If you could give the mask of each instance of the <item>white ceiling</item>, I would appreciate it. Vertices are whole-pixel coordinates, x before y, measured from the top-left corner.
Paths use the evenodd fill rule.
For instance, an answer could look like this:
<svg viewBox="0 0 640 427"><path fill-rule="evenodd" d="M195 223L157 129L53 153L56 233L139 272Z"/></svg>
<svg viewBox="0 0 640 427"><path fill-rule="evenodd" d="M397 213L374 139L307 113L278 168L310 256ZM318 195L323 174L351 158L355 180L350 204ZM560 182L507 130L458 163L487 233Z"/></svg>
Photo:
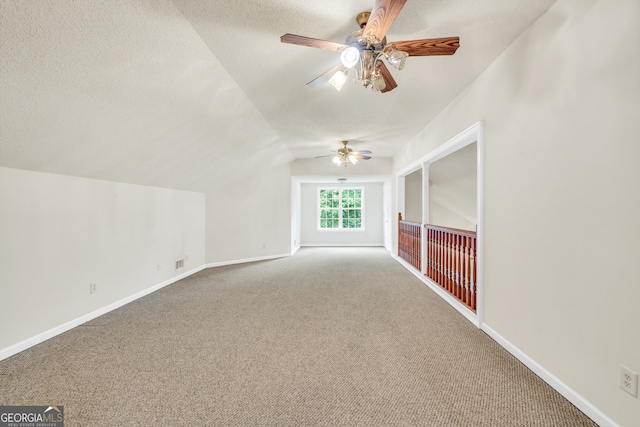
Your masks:
<svg viewBox="0 0 640 427"><path fill-rule="evenodd" d="M399 88L384 94L374 93L358 85L347 84L341 93L329 86L311 89L304 85L339 62L339 53L280 43L280 35L290 33L340 42L357 27L354 16L373 7L373 0L273 0L269 1L187 0L33 0L0 0L0 166L202 192L286 163L295 158L316 157L339 147L339 140L351 139L353 148L371 149L376 157L391 157L472 81L531 23L547 10L555 0L408 0L386 37L390 41L459 36L461 46L453 57L410 57L403 71L390 68Z"/></svg>

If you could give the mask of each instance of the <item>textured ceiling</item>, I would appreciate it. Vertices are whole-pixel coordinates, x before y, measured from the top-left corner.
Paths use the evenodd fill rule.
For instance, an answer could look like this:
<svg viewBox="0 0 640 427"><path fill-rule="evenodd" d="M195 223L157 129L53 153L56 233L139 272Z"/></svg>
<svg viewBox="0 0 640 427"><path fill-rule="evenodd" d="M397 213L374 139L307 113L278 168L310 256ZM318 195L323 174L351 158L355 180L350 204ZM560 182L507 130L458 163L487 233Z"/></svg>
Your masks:
<svg viewBox="0 0 640 427"><path fill-rule="evenodd" d="M373 0L277 0L265 1L179 0L33 0L0 0L0 166L171 188L205 191L299 158L319 156L339 147L339 140L350 139L353 147L371 149L377 157L391 157L484 70L521 32L550 7L554 0L408 0L386 37L392 41L460 35L461 47L450 57L411 57L403 71L391 70L399 88L383 95L348 83L340 93L328 85L313 89L304 85L339 62L338 53L280 43L279 36L290 33L340 42L357 27L354 16L373 7Z"/></svg>

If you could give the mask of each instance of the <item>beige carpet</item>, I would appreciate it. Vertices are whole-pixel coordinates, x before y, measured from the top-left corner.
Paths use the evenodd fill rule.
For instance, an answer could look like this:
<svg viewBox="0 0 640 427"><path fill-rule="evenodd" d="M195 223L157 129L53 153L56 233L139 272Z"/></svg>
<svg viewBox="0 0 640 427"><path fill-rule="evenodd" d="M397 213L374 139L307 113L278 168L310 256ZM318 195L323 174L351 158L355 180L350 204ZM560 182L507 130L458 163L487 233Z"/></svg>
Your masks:
<svg viewBox="0 0 640 427"><path fill-rule="evenodd" d="M480 330L473 326L380 248L304 248L290 258L208 269L1 362L0 363L0 405L64 405L66 426L584 426L596 425Z"/></svg>

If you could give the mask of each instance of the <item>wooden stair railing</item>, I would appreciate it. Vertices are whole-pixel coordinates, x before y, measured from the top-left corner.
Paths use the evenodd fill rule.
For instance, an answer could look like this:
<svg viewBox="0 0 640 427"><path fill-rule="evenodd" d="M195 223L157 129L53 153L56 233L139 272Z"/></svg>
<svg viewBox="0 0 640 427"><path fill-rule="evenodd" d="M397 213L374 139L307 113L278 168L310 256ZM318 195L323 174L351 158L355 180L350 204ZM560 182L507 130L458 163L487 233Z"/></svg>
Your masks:
<svg viewBox="0 0 640 427"><path fill-rule="evenodd" d="M421 234L422 224L402 220L402 216L400 212L398 215L398 256L420 271L421 271L421 261L422 257L421 250Z"/></svg>
<svg viewBox="0 0 640 427"><path fill-rule="evenodd" d="M477 239L476 232L437 226L426 224L424 228L426 237L425 250L426 275L459 301L474 312L476 311L476 282L477 278L476 251Z"/></svg>

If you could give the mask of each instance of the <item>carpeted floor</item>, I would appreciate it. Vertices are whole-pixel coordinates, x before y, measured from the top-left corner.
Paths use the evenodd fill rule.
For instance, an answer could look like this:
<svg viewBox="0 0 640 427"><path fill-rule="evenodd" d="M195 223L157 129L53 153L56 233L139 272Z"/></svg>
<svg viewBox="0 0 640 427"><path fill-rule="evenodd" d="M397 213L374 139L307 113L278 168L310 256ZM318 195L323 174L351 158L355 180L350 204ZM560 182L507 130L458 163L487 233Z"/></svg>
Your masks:
<svg viewBox="0 0 640 427"><path fill-rule="evenodd" d="M208 269L0 362L0 405L64 405L66 426L552 426L596 426L588 418L481 331L468 322L380 248L303 248L293 257L254 263Z"/></svg>

